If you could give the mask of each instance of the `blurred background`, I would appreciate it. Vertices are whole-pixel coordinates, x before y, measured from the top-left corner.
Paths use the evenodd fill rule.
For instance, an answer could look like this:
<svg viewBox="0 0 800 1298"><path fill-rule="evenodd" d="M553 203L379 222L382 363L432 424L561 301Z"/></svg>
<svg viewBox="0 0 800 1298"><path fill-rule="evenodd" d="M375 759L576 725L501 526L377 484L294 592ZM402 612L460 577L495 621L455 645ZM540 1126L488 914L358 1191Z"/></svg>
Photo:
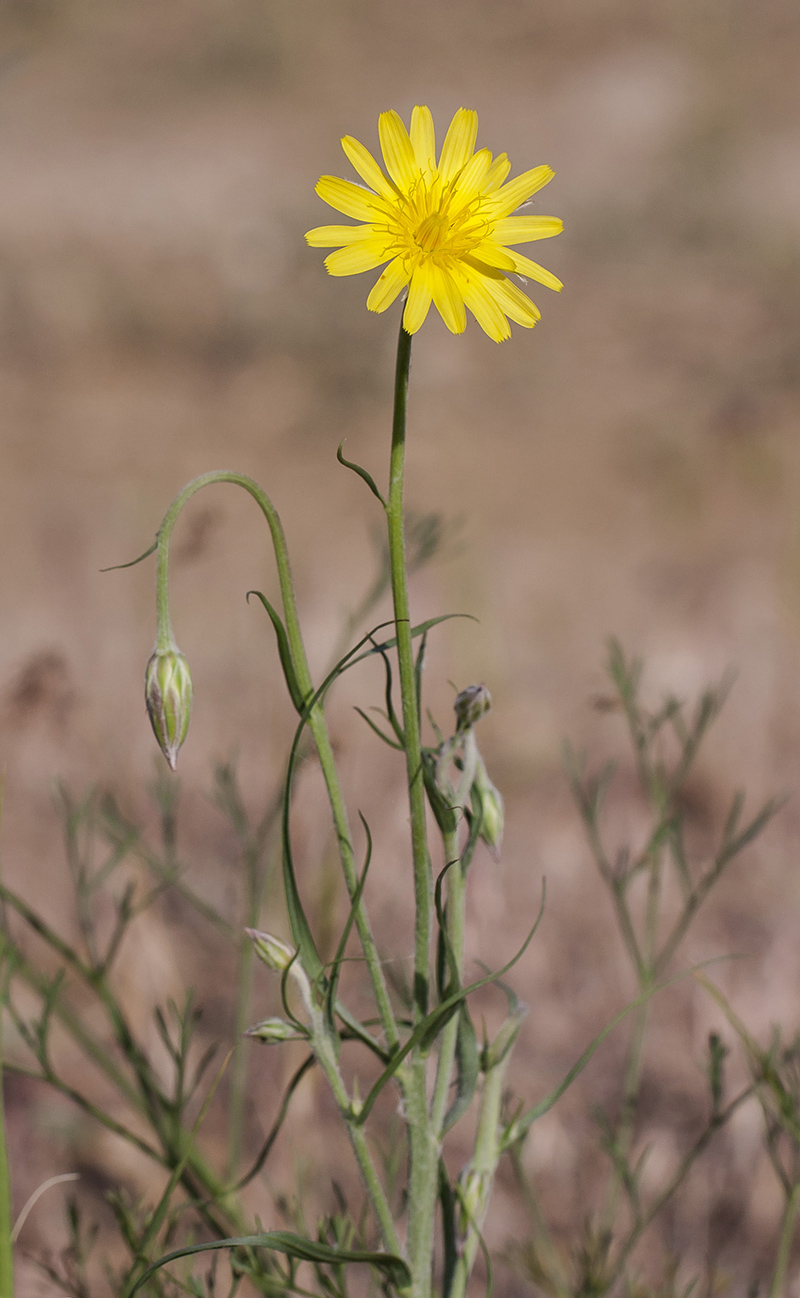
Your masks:
<svg viewBox="0 0 800 1298"><path fill-rule="evenodd" d="M473 867L468 954L491 963L524 937L547 875L546 921L514 979L531 1008L511 1081L535 1100L634 990L560 765L565 735L596 759L621 755L616 830L636 837L637 814L620 716L601 709L607 636L647 659L646 696L691 698L732 665L738 680L695 777L692 812L701 828L744 786L752 803L797 786L800 770L800 15L794 0L460 0L167 0L5 0L0 17L0 611L0 750L7 774L2 848L5 877L65 931L74 923L52 786L111 788L130 816L146 819L155 767L141 684L154 633L154 564L100 574L144 550L176 490L205 469L232 468L255 476L270 493L285 523L312 667L319 674L377 570L378 507L361 482L336 464L336 446L385 480L398 307L377 318L364 310L372 275L333 281L302 233L333 218L312 190L320 172L351 176L337 140L347 132L377 150L377 112L429 104L441 133L460 104L480 112L479 146L509 153L515 173L545 161L557 171L536 210L563 217L566 233L533 252L566 282L562 296L532 285L543 321L497 348L473 322L454 338L433 313L414 343L407 498L414 512L442 514L443 546L411 591L417 618L464 611L480 621L447 623L434 635L426 678L429 704L445 727L455 686L485 680L496 705L482 725L482 752L508 803L502 864L483 854ZM176 536L172 593L176 636L192 667L196 694L190 737L181 755L180 849L198 887L224 908L236 898L229 833L208 796L214 761L236 759L246 804L257 815L276 789L293 724L266 616L243 597L252 586L277 594L267 535L252 501L224 486L193 499ZM690 942L690 959L743 950L752 957L719 975L749 1027L765 1041L773 1020L796 1033L800 968L797 798L725 880ZM713 1255L742 1294L775 1243L780 1197L761 1161L753 1113L722 1139L666 1243L703 1265ZM398 766L352 711L380 701L381 675L370 666L336 695L331 718L352 809L362 808L377 836L370 899L387 952L408 954L404 821ZM80 1167L86 1205L103 1222L105 1190L121 1183L147 1188L147 1170L40 1086L12 1078L8 1085L17 1204L47 1175ZM559 1239L580 1228L593 1206L594 1105L617 1095L626 1035L622 1029L525 1151ZM151 1004L197 981L210 1036L230 1041L230 1009L204 935L176 913L150 914L120 966L145 1031ZM698 991L665 996L646 1065L649 1135L663 1167L678 1157L709 1027L720 1019ZM310 786L313 814L301 822L303 886L322 924L344 915L319 864L331 847ZM287 1138L269 1186L276 1194L298 1170L326 1190L341 1153L334 1139L315 1158ZM525 1235L525 1219L509 1177L501 1180L488 1231L497 1249ZM249 1121L267 1127L287 1064L265 1050L253 1059L262 1092ZM58 1248L62 1230L56 1192L23 1236L28 1253ZM299 1098L303 1130L326 1108L311 1082ZM512 1267L502 1273L507 1292L531 1290ZM274 1011L274 986L263 981L258 1014ZM282 914L265 913L264 925L285 933Z"/></svg>

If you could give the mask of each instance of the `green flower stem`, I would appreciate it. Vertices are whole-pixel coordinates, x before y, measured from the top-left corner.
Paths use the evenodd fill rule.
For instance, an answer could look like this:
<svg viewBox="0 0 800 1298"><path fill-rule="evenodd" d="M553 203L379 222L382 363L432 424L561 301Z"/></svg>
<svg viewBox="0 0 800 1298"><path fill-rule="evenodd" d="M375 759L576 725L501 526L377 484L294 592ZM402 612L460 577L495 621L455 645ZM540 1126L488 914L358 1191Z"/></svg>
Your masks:
<svg viewBox="0 0 800 1298"><path fill-rule="evenodd" d="M384 1244L388 1251L402 1256L402 1249L395 1227L390 1206L383 1187L378 1177L363 1125L357 1121L358 1115L354 1110L340 1071L334 1044L330 1036L322 1011L309 1000L311 1040L317 1060L326 1078L343 1117L356 1160L378 1221Z"/></svg>
<svg viewBox="0 0 800 1298"><path fill-rule="evenodd" d="M454 1272L450 1298L465 1298L467 1286L481 1240L481 1230L488 1207L497 1166L502 1153L501 1130L502 1096L510 1050L486 1075L481 1102L474 1154L466 1174L462 1179L462 1191L467 1219L465 1234Z"/></svg>
<svg viewBox="0 0 800 1298"><path fill-rule="evenodd" d="M158 617L157 650L171 648L173 643L169 609L168 566L171 533L181 509L197 491L213 483L227 482L240 486L250 494L262 510L271 532L279 578L286 628L293 664L301 692L306 697L313 693L313 686L301 633L285 537L279 517L267 494L248 476L232 472L217 471L205 474L189 483L171 503L158 534L157 613ZM321 702L311 710L308 723L315 742L332 812L346 885L351 899L358 887L358 874L344 800ZM383 1031L388 1047L393 1050L399 1043L398 1031L379 957L362 898L356 909L356 924L370 976Z"/></svg>
<svg viewBox="0 0 800 1298"><path fill-rule="evenodd" d="M768 1298L781 1298L785 1291L786 1274L789 1262L795 1231L795 1226L800 1196L800 1185L795 1185L787 1199L783 1216L779 1245L775 1267L769 1291Z"/></svg>
<svg viewBox="0 0 800 1298"><path fill-rule="evenodd" d="M14 1279L12 1233L13 1225L10 1181L5 1131L3 1085L2 1014L0 1010L0 1298L14 1298Z"/></svg>
<svg viewBox="0 0 800 1298"><path fill-rule="evenodd" d="M445 861L455 863L450 866L447 875L447 934L460 980L463 966L465 881L460 858L457 833L444 835ZM436 1136L441 1140L450 1091L457 1041L460 1014L454 1014L445 1026L441 1037L435 1084L431 1106L431 1125Z"/></svg>
<svg viewBox="0 0 800 1298"><path fill-rule="evenodd" d="M403 503L407 399L412 338L400 325L397 351L389 490L386 507L392 591L395 619L410 811L415 905L414 1019L418 1024L427 1014L429 991L432 890L426 827L426 813L422 771L421 740L407 583ZM413 1277L415 1298L426 1298L430 1294L434 1233L434 1212L438 1172L439 1143L429 1118L427 1095L427 1057L419 1048L413 1052L404 1097L410 1152L407 1253Z"/></svg>

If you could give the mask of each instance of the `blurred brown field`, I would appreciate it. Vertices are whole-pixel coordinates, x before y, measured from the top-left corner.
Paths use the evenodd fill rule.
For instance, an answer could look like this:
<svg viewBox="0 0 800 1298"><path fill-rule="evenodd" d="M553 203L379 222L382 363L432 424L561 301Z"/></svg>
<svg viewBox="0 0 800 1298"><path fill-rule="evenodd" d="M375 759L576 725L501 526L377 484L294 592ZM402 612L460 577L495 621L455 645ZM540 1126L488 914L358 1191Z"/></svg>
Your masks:
<svg viewBox="0 0 800 1298"><path fill-rule="evenodd" d="M566 283L562 296L538 289L542 323L498 348L473 323L456 339L432 315L414 344L407 500L418 513L440 512L448 524L442 554L413 581L414 614L470 613L435 632L426 676L427 700L444 725L456 686L486 680L496 705L482 725L482 751L508 805L502 863L481 855L472 871L467 953L496 966L525 936L547 877L546 919L513 979L531 1008L511 1074L516 1092L536 1100L634 990L561 768L561 739L621 762L609 821L620 842L643 832L619 715L602 709L607 636L647 659L647 697L691 697L733 665L739 676L693 782L692 822L699 840L740 786L753 805L800 779L800 12L793 0L493 0L405 0L6 0L0 12L1 759L7 769L2 844L4 876L65 933L76 928L51 786L112 789L128 815L154 820L146 790L156 773L141 684L154 633L154 566L100 574L145 549L174 493L192 476L215 467L249 472L267 488L285 521L312 667L320 673L375 571L378 507L363 485L335 462L338 442L381 481L386 471L397 308L377 318L364 310L370 276L333 281L301 236L329 216L312 189L320 172L349 175L337 139L348 132L376 149L378 111L429 103L441 130L459 104L479 110L479 144L508 152L516 172L545 161L557 171L537 209L564 217L565 234L535 251ZM196 888L232 914L240 888L230 833L208 796L214 761L236 758L247 805L256 816L276 790L293 725L269 625L244 592L278 588L267 537L253 504L223 486L193 501L177 533L172 596L176 635L192 666L196 695L190 735L181 757L180 851ZM726 877L691 937L686 960L746 951L716 976L762 1042L774 1022L797 1032L800 961L796 798ZM700 1272L712 1261L743 1295L774 1251L780 1202L761 1151L757 1114L750 1110L718 1139L662 1229L664 1245ZM330 713L353 815L361 808L377 838L368 896L386 954L400 962L411 950L406 822L399 768L352 711L380 701L381 677L372 666L338 690ZM153 1193L152 1170L42 1087L11 1077L7 1083L15 1203L49 1175L78 1169L85 1211L108 1227L107 1189ZM196 985L207 1037L231 1043L230 961L186 909L166 906L141 920L124 950L118 978L134 1021L146 1037L152 1005ZM592 1109L617 1103L627 1030L621 1028L525 1148L559 1242L576 1238L595 1205L601 1159ZM722 1020L698 988L666 992L655 1011L638 1131L653 1182L674 1166L698 1112L706 1034ZM296 1176L312 1203L328 1203L346 1153L323 1088L309 1081L251 1206L270 1224ZM309 907L329 934L346 914L333 886L320 789L307 776L297 845ZM257 1145L297 1056L256 1049L248 1140ZM525 1213L509 1171L501 1173L488 1239L501 1252L526 1235ZM20 1243L32 1257L64 1244L60 1188L32 1214ZM22 1263L21 1294L48 1294L31 1263ZM531 1292L511 1265L500 1272L503 1293ZM274 985L258 981L259 1013L276 1012ZM272 887L263 925L287 931Z"/></svg>

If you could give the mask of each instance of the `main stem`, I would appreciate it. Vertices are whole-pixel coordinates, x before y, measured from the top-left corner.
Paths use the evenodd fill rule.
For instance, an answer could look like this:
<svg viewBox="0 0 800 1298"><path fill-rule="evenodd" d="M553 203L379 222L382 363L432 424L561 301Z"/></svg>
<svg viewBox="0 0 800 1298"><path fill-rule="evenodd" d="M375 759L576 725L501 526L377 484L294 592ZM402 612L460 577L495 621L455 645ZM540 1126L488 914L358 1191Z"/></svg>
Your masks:
<svg viewBox="0 0 800 1298"><path fill-rule="evenodd" d="M397 351L389 490L387 512L391 581L395 619L410 811L415 907L414 1020L418 1024L428 1012L431 926L431 878L427 840L419 713L407 585L403 503L407 398L412 337L401 326ZM410 1148L409 1203L407 1254L413 1278L413 1298L429 1298L431 1282L439 1143L429 1116L427 1094L427 1054L418 1048L412 1055L409 1079L405 1089L405 1109Z"/></svg>

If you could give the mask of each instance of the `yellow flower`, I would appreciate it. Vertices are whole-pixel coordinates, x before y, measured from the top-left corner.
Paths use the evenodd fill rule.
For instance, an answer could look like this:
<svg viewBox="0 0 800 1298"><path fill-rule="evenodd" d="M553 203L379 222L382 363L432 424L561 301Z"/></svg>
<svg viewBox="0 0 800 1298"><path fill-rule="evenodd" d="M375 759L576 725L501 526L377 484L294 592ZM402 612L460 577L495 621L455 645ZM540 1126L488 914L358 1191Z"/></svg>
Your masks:
<svg viewBox="0 0 800 1298"><path fill-rule="evenodd" d="M387 177L362 143L347 135L341 141L346 156L370 189L332 176L321 176L315 190L329 206L366 224L320 226L304 236L311 246L337 248L324 261L330 274L340 276L365 272L388 262L367 298L368 309L381 313L408 287L402 326L412 335L421 327L433 302L451 333L464 332L467 306L486 333L498 343L510 336L509 319L530 329L541 316L537 307L507 276L513 272L560 291L562 284L553 274L509 246L554 236L562 231L562 220L550 216L511 215L554 176L549 166L538 166L505 184L511 165L505 153L494 159L488 148L475 152L478 124L477 112L460 108L451 122L437 164L433 120L429 108L417 106L412 112L410 134L394 110L379 115L379 136Z"/></svg>

